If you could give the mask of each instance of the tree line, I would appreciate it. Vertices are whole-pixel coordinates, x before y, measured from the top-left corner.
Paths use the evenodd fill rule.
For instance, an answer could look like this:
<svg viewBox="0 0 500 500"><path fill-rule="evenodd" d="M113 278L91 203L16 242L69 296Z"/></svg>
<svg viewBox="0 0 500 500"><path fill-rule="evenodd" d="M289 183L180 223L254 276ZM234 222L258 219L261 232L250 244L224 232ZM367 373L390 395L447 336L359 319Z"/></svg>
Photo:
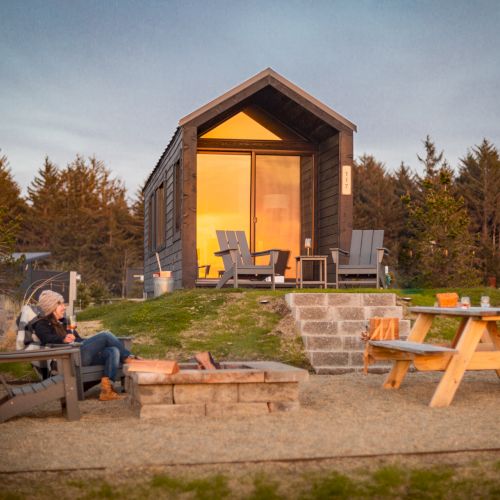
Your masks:
<svg viewBox="0 0 500 500"><path fill-rule="evenodd" d="M87 159L78 155L64 168L59 168L47 157L27 189L27 195L23 198L20 188L13 178L7 157L0 156L0 250L4 257L4 289L10 276L6 269L10 263L5 258L12 251L51 251L51 266L63 270L77 270L82 276L83 286L80 292L95 295L123 295L127 267L143 266L143 202L141 190L137 192L135 200L129 202L124 184L113 178L103 162L93 157Z"/></svg>
<svg viewBox="0 0 500 500"><path fill-rule="evenodd" d="M354 228L385 229L385 244L390 251L389 263L398 287L427 287L472 286L486 284L489 277L500 278L500 161L498 149L485 138L482 143L471 148L459 162L458 168L454 171L428 135L424 142L424 155L416 155L424 173L418 175L402 163L395 172L389 173L383 164L370 155L363 155L355 163L353 173L354 217Z"/></svg>
<svg viewBox="0 0 500 500"><path fill-rule="evenodd" d="M424 142L424 154L417 156L423 174L418 174L402 163L395 172L388 172L384 164L370 155L363 155L355 161L353 170L354 228L385 229L385 245L390 251L388 262L396 287L428 287L469 286L484 284L489 277L500 278L500 161L498 149L487 140L469 150L454 171L431 139L427 137ZM143 265L143 192L138 191L134 200L129 202L123 183L113 178L101 160L78 156L64 168L59 168L47 157L30 184L25 198L14 180L6 156L0 156L0 271L0 291L14 281L5 270L10 264L8 257L12 251L51 250L53 266L63 270L76 270L82 275L85 285L93 289L93 295L104 294L123 295L126 268Z"/></svg>

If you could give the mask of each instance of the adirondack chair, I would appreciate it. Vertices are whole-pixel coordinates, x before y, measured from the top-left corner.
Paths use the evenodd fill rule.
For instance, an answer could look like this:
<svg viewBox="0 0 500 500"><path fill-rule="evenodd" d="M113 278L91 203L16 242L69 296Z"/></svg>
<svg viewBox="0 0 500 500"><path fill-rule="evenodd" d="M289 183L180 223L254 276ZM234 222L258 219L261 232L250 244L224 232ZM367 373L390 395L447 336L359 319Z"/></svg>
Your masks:
<svg viewBox="0 0 500 500"><path fill-rule="evenodd" d="M375 285L377 288L384 287L384 275L382 263L383 258L389 251L383 247L384 230L353 230L352 233L350 251L348 252L339 248L331 248L332 258L335 266L336 284L336 289L341 285ZM341 261L342 256L348 257L348 263L342 263Z"/></svg>
<svg viewBox="0 0 500 500"><path fill-rule="evenodd" d="M24 361L28 362L54 359L58 361L59 371L58 375L46 379L39 383L27 384L14 388L6 383L0 375L0 380L7 393L0 400L0 423L31 409L40 404L60 399L64 413L69 420L77 420L81 417L78 405L78 395L77 382L74 364L74 356L79 356L79 349L74 347L60 347L58 348L44 348L34 351L17 351L0 353L0 363Z"/></svg>
<svg viewBox="0 0 500 500"><path fill-rule="evenodd" d="M246 283L253 278L263 280L267 277L271 278L270 284L272 289L275 289L276 264L280 251L276 249L267 250L259 252L250 252L245 233L244 231L235 231L217 230L216 232L220 250L214 255L222 257L224 265L224 271L215 288L222 288L231 278L236 289L241 282L240 277L243 277ZM254 265L253 257L269 255L270 259L268 265Z"/></svg>
<svg viewBox="0 0 500 500"><path fill-rule="evenodd" d="M18 319L18 331L16 344L16 348L21 351L28 352L35 352L43 348L39 340L30 327L32 321L36 320L39 311L35 306L27 304L22 307L21 315ZM83 401L85 398L85 391L98 384L104 375L104 365L98 365L82 366L80 355L73 357L73 361L77 383L78 399ZM41 380L47 379L51 374L51 358L33 358L30 362ZM129 351L132 343L132 337L117 337ZM122 387L124 387L125 376L121 367L118 370L117 377L122 381ZM79 353L79 343L73 344ZM57 348L61 346L55 344L49 347Z"/></svg>

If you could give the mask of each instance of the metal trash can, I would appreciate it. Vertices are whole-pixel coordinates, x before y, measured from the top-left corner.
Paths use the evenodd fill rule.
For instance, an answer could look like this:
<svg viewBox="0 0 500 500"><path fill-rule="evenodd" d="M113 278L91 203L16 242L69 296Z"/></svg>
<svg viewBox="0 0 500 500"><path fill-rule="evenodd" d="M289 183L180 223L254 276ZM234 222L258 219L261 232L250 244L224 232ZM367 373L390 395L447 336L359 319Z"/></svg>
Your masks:
<svg viewBox="0 0 500 500"><path fill-rule="evenodd" d="M153 276L154 293L154 297L160 296L164 294L173 292L174 288L174 277L167 277Z"/></svg>

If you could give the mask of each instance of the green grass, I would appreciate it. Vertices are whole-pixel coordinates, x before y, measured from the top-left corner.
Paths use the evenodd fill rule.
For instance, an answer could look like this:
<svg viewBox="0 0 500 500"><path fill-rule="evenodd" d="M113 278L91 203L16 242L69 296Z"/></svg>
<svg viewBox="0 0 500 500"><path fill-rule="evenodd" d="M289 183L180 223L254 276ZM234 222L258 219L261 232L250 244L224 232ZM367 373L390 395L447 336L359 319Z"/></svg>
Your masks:
<svg viewBox="0 0 500 500"><path fill-rule="evenodd" d="M79 321L101 320L105 328L119 335L134 335L134 352L145 357L171 357L181 361L189 359L195 352L207 350L212 352L216 358L223 360L234 360L271 359L306 368L310 366L304 355L300 336L289 332L283 333L276 328L287 310L283 298L286 293L318 293L319 289L291 290L233 290L196 289L179 291L143 302L123 302L90 308L78 314ZM426 290L422 289L398 290L351 289L339 291L330 288L326 293L395 293L401 297L411 298L411 305L434 305L436 293L449 290ZM459 321L451 318L436 318L428 338L437 342L451 341ZM480 296L486 294L490 296L492 306L500 306L500 290L488 288L454 289L460 296L466 295L470 297L473 305L479 303ZM22 363L0 364L0 371L8 374L13 378L35 378L28 364ZM268 300L269 304L261 304L262 299Z"/></svg>
<svg viewBox="0 0 500 500"><path fill-rule="evenodd" d="M489 461L479 464L472 461L457 467L441 465L426 467L404 466L403 464L377 467L368 470L360 468L344 472L325 467L312 469L306 464L300 474L284 468L267 468L265 472L247 472L243 470L233 473L198 473L194 470L173 474L148 474L146 470L136 473L129 471L125 476L107 475L101 478L80 476L77 480L63 476L47 478L43 476L33 477L28 481L20 477L11 477L7 483L0 486L0 500L12 499L37 498L127 499L186 498L200 500L237 499L248 500L268 500L289 499L296 500L363 499L404 499L465 500L470 498L493 499L500 498L500 478L496 462Z"/></svg>

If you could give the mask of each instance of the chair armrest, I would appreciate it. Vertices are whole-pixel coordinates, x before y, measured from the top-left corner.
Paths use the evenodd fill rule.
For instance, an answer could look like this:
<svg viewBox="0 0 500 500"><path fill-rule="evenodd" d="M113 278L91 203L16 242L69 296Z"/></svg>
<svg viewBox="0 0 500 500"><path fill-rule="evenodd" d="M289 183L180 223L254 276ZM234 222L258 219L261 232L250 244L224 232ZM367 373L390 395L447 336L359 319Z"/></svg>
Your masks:
<svg viewBox="0 0 500 500"><path fill-rule="evenodd" d="M18 351L0 352L0 362L24 361L28 362L32 361L52 359L79 353L80 351L78 347L72 345L67 347L63 346L55 348L44 348L36 350L24 351Z"/></svg>
<svg viewBox="0 0 500 500"><path fill-rule="evenodd" d="M217 251L219 252L214 252L214 255L217 256L222 256L227 255L234 251L237 251L237 248L228 248L228 249Z"/></svg>
<svg viewBox="0 0 500 500"><path fill-rule="evenodd" d="M259 256L271 255L272 252L279 252L282 250L278 249L268 249L270 250L266 250L257 252L252 252L251 255L252 257Z"/></svg>
<svg viewBox="0 0 500 500"><path fill-rule="evenodd" d="M377 260L378 264L381 264L384 257L384 256L389 254L389 251L385 248L382 247L377 249Z"/></svg>
<svg viewBox="0 0 500 500"><path fill-rule="evenodd" d="M349 252L344 250L340 248L330 248L330 251L333 252L335 251L343 255L348 256L351 254Z"/></svg>

